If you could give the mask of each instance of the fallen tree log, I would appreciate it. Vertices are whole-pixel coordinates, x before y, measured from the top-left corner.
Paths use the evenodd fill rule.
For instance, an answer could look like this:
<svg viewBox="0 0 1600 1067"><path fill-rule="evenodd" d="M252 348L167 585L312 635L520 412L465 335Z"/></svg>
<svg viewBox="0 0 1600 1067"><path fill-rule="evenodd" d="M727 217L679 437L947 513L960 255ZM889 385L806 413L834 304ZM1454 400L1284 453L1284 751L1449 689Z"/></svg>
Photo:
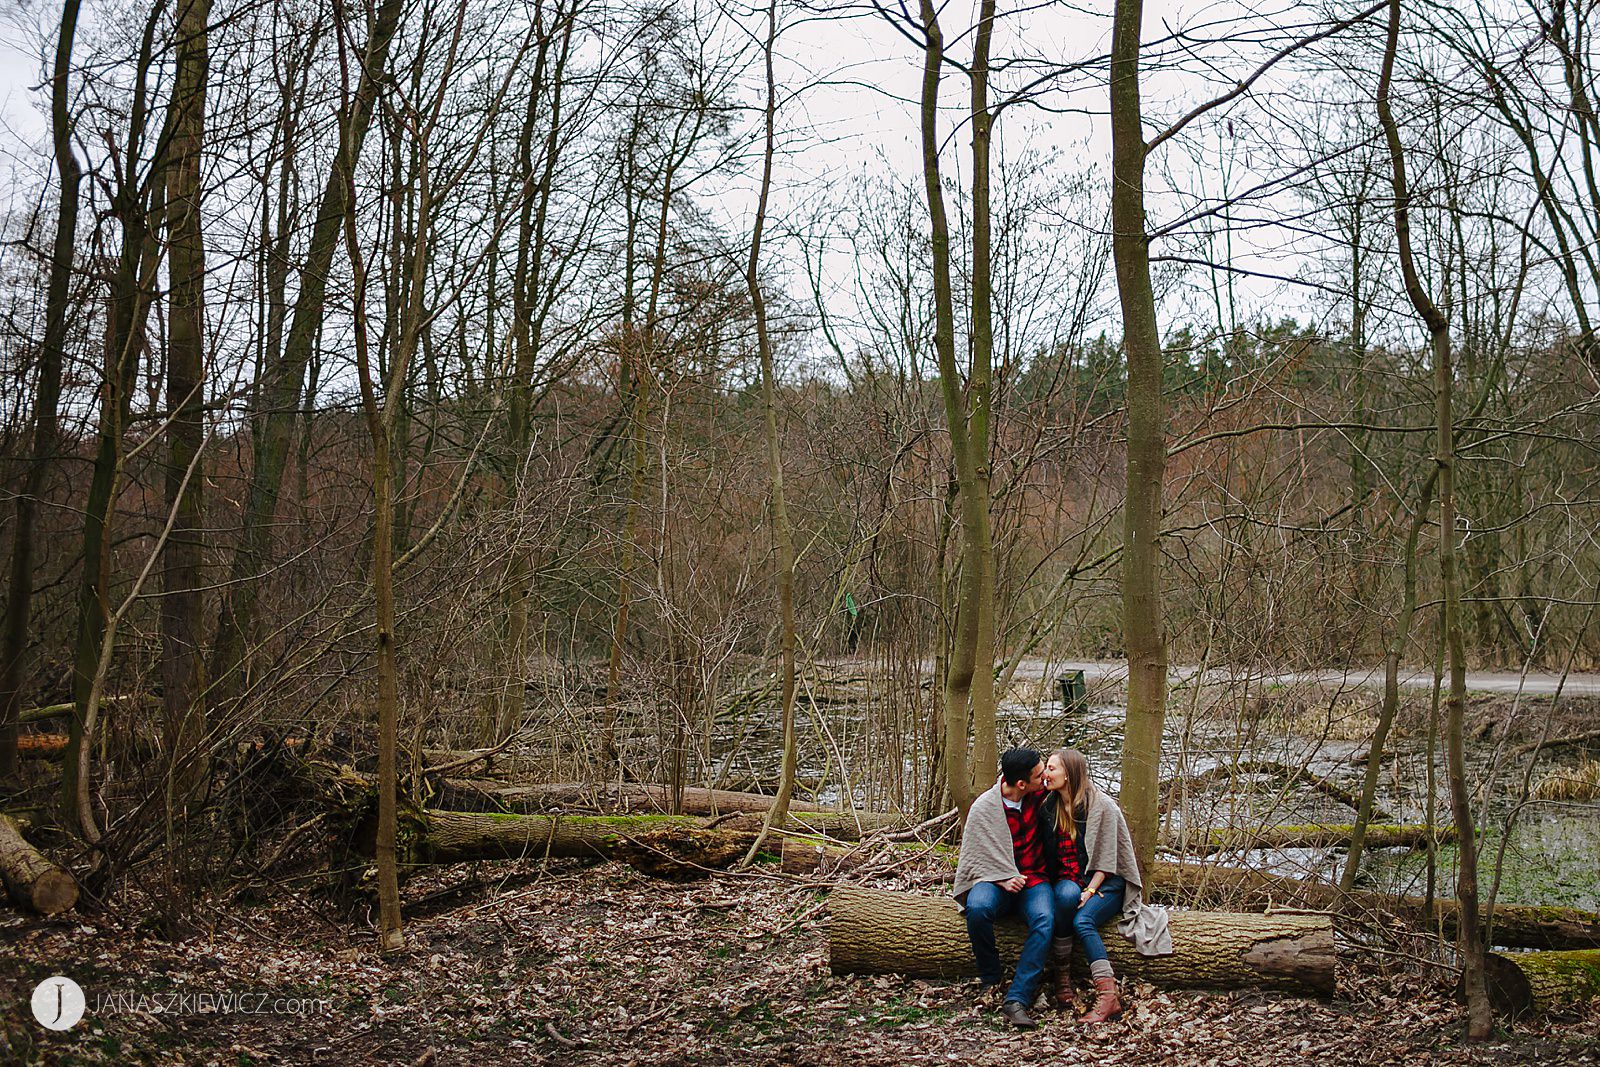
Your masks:
<svg viewBox="0 0 1600 1067"><path fill-rule="evenodd" d="M20 710L17 720L19 725L28 725L70 715L77 706L71 702L67 702ZM100 702L102 706L131 703L154 702L154 698L137 694L103 696Z"/></svg>
<svg viewBox="0 0 1600 1067"><path fill-rule="evenodd" d="M417 812L415 846L410 862L448 863L470 860L554 857L612 857L619 841L672 827L699 828L701 821L692 817L661 815L606 816L554 816L456 812L427 809Z"/></svg>
<svg viewBox="0 0 1600 1067"><path fill-rule="evenodd" d="M1147 882L1147 894L1152 901L1198 907L1217 906L1249 908L1298 905L1354 916L1370 913L1391 914L1425 927L1439 929L1447 938L1456 936L1459 913L1456 900L1436 899L1430 907L1425 898L1364 891L1346 893L1330 883L1284 877L1260 871L1201 864L1157 863ZM1600 947L1600 914L1573 908L1497 903L1493 911L1490 944L1524 948L1563 949Z"/></svg>
<svg viewBox="0 0 1600 1067"><path fill-rule="evenodd" d="M1519 757L1546 750L1571 747L1600 748L1600 729L1575 734L1547 739L1542 741L1527 743L1516 746L1510 750L1510 756Z"/></svg>
<svg viewBox="0 0 1600 1067"><path fill-rule="evenodd" d="M1511 953L1488 953L1485 959L1487 983L1491 1001L1497 1010L1512 1017L1542 1013L1559 1007L1577 1005L1600 996L1600 950L1588 950Z"/></svg>
<svg viewBox="0 0 1600 1067"><path fill-rule="evenodd" d="M467 778L451 777L442 780L441 785L467 799L503 805L509 810L546 811L554 807L587 807L612 812L670 813L672 797L669 788L659 785L568 782L502 786ZM768 811L775 800L773 796L699 787L688 787L683 790L681 814L702 815ZM799 801L791 801L791 812L836 812L840 810ZM865 813L870 821L882 818L875 813Z"/></svg>
<svg viewBox="0 0 1600 1067"><path fill-rule="evenodd" d="M424 748L421 752L425 770L430 773L440 770L460 776L469 775L491 777L533 777L548 773L550 754L548 749L530 751L526 748L508 749L497 748L460 750Z"/></svg>
<svg viewBox="0 0 1600 1067"><path fill-rule="evenodd" d="M59 758L65 753L68 741L67 734L45 733L24 733L17 737L17 754L22 759L52 759Z"/></svg>
<svg viewBox="0 0 1600 1067"><path fill-rule="evenodd" d="M1436 900L1430 908L1424 898L1359 891L1345 894L1334 884L1283 877L1260 871L1203 864L1157 863L1147 882L1146 895L1152 902L1199 908L1249 909L1300 906L1346 915L1389 914L1455 937L1459 908L1454 900ZM1495 905L1490 943L1517 948L1564 949L1600 946L1600 914L1572 908L1505 904ZM879 854L874 850L848 848L816 841L786 840L782 847L781 868L785 873L843 873L861 866ZM940 850L938 854L954 869L955 850Z"/></svg>
<svg viewBox="0 0 1600 1067"><path fill-rule="evenodd" d="M743 857L755 840L757 833L750 831L738 832L707 828L670 826L635 837L622 837L615 844L612 858L628 864L646 875L673 881L685 881L703 878L716 871L728 868Z"/></svg>
<svg viewBox="0 0 1600 1067"><path fill-rule="evenodd" d="M10 896L18 905L43 915L52 915L71 908L77 901L78 885L73 877L43 855L24 839L15 822L8 816L0 814L0 875Z"/></svg>
<svg viewBox="0 0 1600 1067"><path fill-rule="evenodd" d="M1199 854L1257 849L1313 848L1347 846L1354 828L1351 824L1312 824L1249 828L1228 827L1212 830L1188 845ZM1366 827L1364 847L1369 850L1389 848L1424 848L1428 843L1430 832L1426 825L1373 823ZM1435 827L1431 833L1439 842L1455 841L1454 827Z"/></svg>
<svg viewBox="0 0 1600 1067"><path fill-rule="evenodd" d="M444 778L437 783L438 793L431 804L438 809L529 814L548 814L552 808L573 807L619 814L669 814L672 800L668 788L656 785L592 786L576 783L499 787L465 778ZM910 821L899 815L825 807L797 801L790 805L790 828L852 840L867 832L907 827ZM695 787L683 791L682 815L715 816L734 814L763 814L771 808L774 797Z"/></svg>
<svg viewBox="0 0 1600 1067"><path fill-rule="evenodd" d="M1170 916L1174 953L1164 957L1141 957L1124 938L1107 935L1107 947L1120 975L1166 987L1239 988L1256 987L1331 998L1335 991L1335 948L1331 919L1318 915L1263 915L1177 911ZM916 977L965 977L977 974L961 911L951 899L841 886L830 894L829 953L833 973L893 973ZM1025 932L1019 922L1008 920L996 926L1001 957L1015 960Z"/></svg>

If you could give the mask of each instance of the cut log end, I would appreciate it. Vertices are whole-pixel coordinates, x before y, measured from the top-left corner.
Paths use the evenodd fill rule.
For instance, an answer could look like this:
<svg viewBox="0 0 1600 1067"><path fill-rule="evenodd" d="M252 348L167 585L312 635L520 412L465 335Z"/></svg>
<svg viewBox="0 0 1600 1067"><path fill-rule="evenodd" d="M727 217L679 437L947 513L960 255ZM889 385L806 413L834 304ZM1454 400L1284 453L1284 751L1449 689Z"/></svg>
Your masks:
<svg viewBox="0 0 1600 1067"><path fill-rule="evenodd" d="M24 839L15 822L7 816L0 815L0 877L11 897L18 905L44 915L53 915L71 908L77 902L79 888L72 876L43 855Z"/></svg>
<svg viewBox="0 0 1600 1067"><path fill-rule="evenodd" d="M32 909L42 915L54 915L72 908L78 899L79 889L75 879L65 872L58 869L44 872L34 880L29 889L30 903Z"/></svg>
<svg viewBox="0 0 1600 1067"><path fill-rule="evenodd" d="M1567 951L1541 951L1517 953L1488 953L1485 959L1486 980L1491 1003L1498 1012L1514 1018L1581 1004L1600 995L1600 949Z"/></svg>

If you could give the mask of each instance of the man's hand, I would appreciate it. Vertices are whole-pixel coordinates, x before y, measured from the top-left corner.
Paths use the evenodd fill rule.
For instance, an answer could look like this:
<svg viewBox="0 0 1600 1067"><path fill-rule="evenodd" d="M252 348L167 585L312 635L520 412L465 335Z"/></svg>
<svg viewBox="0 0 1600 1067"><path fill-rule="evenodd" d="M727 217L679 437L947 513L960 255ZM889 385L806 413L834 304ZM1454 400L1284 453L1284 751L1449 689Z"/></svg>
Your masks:
<svg viewBox="0 0 1600 1067"><path fill-rule="evenodd" d="M1019 892L1026 888L1027 881L1025 876L1019 875L1005 881L998 883L1002 888L1008 892L1014 893Z"/></svg>

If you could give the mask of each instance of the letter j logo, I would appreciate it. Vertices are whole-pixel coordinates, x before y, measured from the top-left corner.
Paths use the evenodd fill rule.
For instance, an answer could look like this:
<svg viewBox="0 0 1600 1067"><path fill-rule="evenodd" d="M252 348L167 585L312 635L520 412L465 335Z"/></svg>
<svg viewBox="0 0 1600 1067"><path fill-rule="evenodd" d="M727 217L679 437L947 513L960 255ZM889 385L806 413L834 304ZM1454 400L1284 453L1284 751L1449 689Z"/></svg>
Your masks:
<svg viewBox="0 0 1600 1067"><path fill-rule="evenodd" d="M63 976L53 976L40 982L33 991L31 1002L33 1012L37 1020L44 1026L52 1030L63 1031L69 1029L81 1019L85 1012L86 1000L83 990L73 979Z"/></svg>

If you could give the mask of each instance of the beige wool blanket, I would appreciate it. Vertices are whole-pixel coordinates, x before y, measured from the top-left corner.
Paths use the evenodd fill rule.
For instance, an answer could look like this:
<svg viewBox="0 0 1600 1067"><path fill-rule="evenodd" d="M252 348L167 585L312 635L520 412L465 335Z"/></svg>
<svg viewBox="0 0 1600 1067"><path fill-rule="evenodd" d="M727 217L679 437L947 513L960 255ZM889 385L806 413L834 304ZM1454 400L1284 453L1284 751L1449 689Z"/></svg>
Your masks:
<svg viewBox="0 0 1600 1067"><path fill-rule="evenodd" d="M955 898L963 907L967 893L980 881L1002 882L1018 876L1012 838L1004 810L1001 788L998 783L974 800L969 810L963 833L953 892Z"/></svg>
<svg viewBox="0 0 1600 1067"><path fill-rule="evenodd" d="M1140 954L1150 956L1167 955L1173 952L1166 910L1146 903L1142 900L1142 878L1138 867L1130 831L1120 807L1102 790L1094 788L1088 800L1085 820L1084 845L1088 860L1087 871L1121 876L1126 884L1118 928Z"/></svg>

